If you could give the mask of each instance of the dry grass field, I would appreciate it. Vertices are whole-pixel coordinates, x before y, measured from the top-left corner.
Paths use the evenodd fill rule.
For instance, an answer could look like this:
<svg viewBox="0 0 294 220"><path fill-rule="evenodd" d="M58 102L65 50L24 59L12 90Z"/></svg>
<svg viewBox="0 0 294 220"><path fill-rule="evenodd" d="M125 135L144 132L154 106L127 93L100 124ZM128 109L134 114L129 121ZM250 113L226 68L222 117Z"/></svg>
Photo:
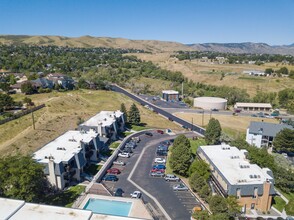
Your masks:
<svg viewBox="0 0 294 220"><path fill-rule="evenodd" d="M202 126L206 127L211 117L215 118L215 119L219 120L220 123L222 128L225 133L232 137L236 137L243 136L246 134L246 130L250 123L250 121L261 121L273 123L277 123L279 122L275 119L261 118L245 116L236 116L228 115L212 114L210 117L210 114L204 114L204 118L202 114L196 113L176 113L175 115L189 122L192 122L192 117L193 119L193 123ZM202 122L202 116L203 117L203 125Z"/></svg>
<svg viewBox="0 0 294 220"><path fill-rule="evenodd" d="M187 78L191 79L196 82L200 82L213 85L222 86L220 85L231 86L235 86L239 88L246 89L250 96L255 96L257 89L261 90L265 92L277 92L285 88L294 88L294 80L288 78L266 77L261 77L249 76L241 73L245 70L264 70L267 68L279 69L283 65L274 63L268 63L262 66L245 64L213 64L206 62L200 62L199 60L185 61L179 61L174 58L170 58L171 53L164 52L166 53L142 54L132 54L143 60L151 61L155 63L161 67L168 70L175 71L179 71L183 73ZM227 75L221 80L222 73L237 73L233 75ZM294 66L284 65L290 70L294 70Z"/></svg>
<svg viewBox="0 0 294 220"><path fill-rule="evenodd" d="M2 125L0 125L0 155L3 155L19 153L31 153L38 149L44 145L68 130L77 128L77 124L80 119L86 120L97 113L102 110L115 110L120 109L121 103L125 103L128 110L133 102L132 100L121 94L108 91L99 91L79 90L77 91L73 91L61 93L54 92L52 93L32 95L29 97L37 104L45 103L46 107L34 113L36 124L36 130L33 130L31 114L12 121ZM141 121L149 127L179 129L177 125L148 110L137 103L137 105L141 113ZM15 100L22 100L25 95L15 95Z"/></svg>

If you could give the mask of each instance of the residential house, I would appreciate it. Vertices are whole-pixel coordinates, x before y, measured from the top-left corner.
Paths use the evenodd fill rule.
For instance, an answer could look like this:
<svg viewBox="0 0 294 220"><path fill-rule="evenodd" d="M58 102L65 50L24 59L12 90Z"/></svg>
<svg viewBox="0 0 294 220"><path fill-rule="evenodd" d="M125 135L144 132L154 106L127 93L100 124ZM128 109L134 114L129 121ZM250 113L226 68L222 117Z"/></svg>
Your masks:
<svg viewBox="0 0 294 220"><path fill-rule="evenodd" d="M105 146L103 144L104 140L100 140L100 138L96 132L92 130L87 131L68 131L54 140L47 144L39 150L35 152L33 158L38 162L44 165L44 172L48 179L51 184L57 188L62 189L70 185L72 181L77 182L81 180L81 175L85 166L89 164L92 161L98 161L99 153Z"/></svg>
<svg viewBox="0 0 294 220"><path fill-rule="evenodd" d="M35 80L31 80L31 82L35 84L37 89L41 88L46 89L44 88L52 89L54 88L54 84L52 80L47 80L49 79L42 77L44 78L39 78Z"/></svg>
<svg viewBox="0 0 294 220"><path fill-rule="evenodd" d="M282 130L286 128L294 130L293 129L293 127L289 125L283 124L278 124L262 122L258 122L252 121L247 129L246 136L246 142L251 145L253 145L259 148L264 147L268 147L272 146L273 141L277 134L278 133Z"/></svg>
<svg viewBox="0 0 294 220"><path fill-rule="evenodd" d="M56 84L60 85L63 89L73 89L74 85L74 80L70 77L60 73L50 73L47 75L47 79L53 81L54 84L56 85Z"/></svg>
<svg viewBox="0 0 294 220"><path fill-rule="evenodd" d="M226 197L229 196L235 196L244 213L249 211L251 209L257 210L263 212L267 212L271 207L272 198L276 193L274 189L274 179L272 171L267 168L261 168L255 164L250 164L247 158L248 151L244 150L240 150L225 144L220 145L200 146L197 150L197 155L209 165L211 172L211 182L218 193Z"/></svg>
<svg viewBox="0 0 294 220"><path fill-rule="evenodd" d="M124 113L119 110L115 111L102 111L88 120L81 124L78 127L80 131L88 131L92 129L92 130L96 131L99 135L100 136L110 138L111 140L115 140L118 138L119 132L121 132L125 130L125 122Z"/></svg>

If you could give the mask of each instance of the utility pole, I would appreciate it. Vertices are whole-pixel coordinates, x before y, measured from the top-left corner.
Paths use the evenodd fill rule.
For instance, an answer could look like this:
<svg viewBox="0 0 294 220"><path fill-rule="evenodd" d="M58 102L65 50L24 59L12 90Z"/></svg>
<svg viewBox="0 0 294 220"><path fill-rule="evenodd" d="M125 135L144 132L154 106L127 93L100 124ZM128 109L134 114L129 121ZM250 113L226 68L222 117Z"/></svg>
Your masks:
<svg viewBox="0 0 294 220"><path fill-rule="evenodd" d="M35 123L33 111L32 112L32 116L33 126L34 131L35 129Z"/></svg>
<svg viewBox="0 0 294 220"><path fill-rule="evenodd" d="M191 131L193 131L193 126L194 128L193 121L193 116L192 118L192 124Z"/></svg>
<svg viewBox="0 0 294 220"><path fill-rule="evenodd" d="M182 101L184 99L183 88L183 81L182 84Z"/></svg>
<svg viewBox="0 0 294 220"><path fill-rule="evenodd" d="M204 111L203 109L202 116L202 128L204 125Z"/></svg>

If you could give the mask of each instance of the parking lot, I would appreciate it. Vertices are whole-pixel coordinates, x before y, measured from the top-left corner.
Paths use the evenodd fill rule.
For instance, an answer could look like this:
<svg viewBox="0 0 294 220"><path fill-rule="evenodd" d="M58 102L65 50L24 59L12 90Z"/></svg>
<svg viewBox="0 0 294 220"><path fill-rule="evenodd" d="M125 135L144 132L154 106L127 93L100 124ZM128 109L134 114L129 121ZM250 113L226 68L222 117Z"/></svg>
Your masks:
<svg viewBox="0 0 294 220"><path fill-rule="evenodd" d="M164 134L160 134L154 131L152 137L144 135L140 135L141 141L133 151L133 152L130 158L122 158L120 157L117 159L126 162L125 166L113 165L113 167L120 169L121 173L116 176L119 178L117 182L103 181L104 185L113 193L117 188L122 188L124 192L124 197L130 197L130 193L138 189L130 183L127 179L137 160L144 147L146 148L144 154L140 160L136 169L132 176L132 180L150 194L155 197L172 219L190 219L192 208L197 204L199 204L197 200L190 191L174 191L172 186L179 184L179 182L167 182L163 177L153 177L149 174L154 164L154 159L156 157L156 149L160 142L169 139L175 138L175 136L171 136ZM156 210L158 213L162 213L153 200L143 193L143 200L151 204ZM190 133L189 136L195 136L195 133Z"/></svg>
<svg viewBox="0 0 294 220"><path fill-rule="evenodd" d="M163 100L159 97L157 96L153 96L140 94L139 96L145 100L161 108L189 108L186 104L180 101L178 102L167 102Z"/></svg>

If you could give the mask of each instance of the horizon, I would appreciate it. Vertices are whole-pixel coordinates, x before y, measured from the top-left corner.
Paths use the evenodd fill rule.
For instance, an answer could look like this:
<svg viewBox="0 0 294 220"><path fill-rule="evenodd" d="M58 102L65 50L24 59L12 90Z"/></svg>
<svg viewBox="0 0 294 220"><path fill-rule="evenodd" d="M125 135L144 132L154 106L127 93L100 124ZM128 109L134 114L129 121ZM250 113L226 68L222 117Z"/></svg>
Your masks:
<svg viewBox="0 0 294 220"><path fill-rule="evenodd" d="M0 20L1 35L57 36L74 37L86 36L99 37L121 38L135 40L154 40L176 42L184 44L222 43L265 43L272 46L279 45L290 45L294 43L294 30L290 28L294 25L294 15L291 11L294 6L294 0L261 0L257 1L253 0L239 1L229 0L223 1L215 0L205 1L201 0L197 1L187 0L180 3L175 0L162 0L158 2L128 0L122 1L114 0L110 1L100 0L95 1L91 0L86 2L65 0L61 2L57 0L45 1L32 0L29 4L15 0L1 0L2 17L8 18Z"/></svg>
<svg viewBox="0 0 294 220"><path fill-rule="evenodd" d="M168 42L179 43L185 45L205 44L244 44L248 43L257 44L266 44L270 46L292 46L294 43L286 44L282 44L278 45L276 44L274 45L263 42L221 42L215 42L191 43L185 43L174 41L165 40L149 39L132 39L121 37L117 37L99 36L86 35L78 36L73 36L55 35L38 35L20 34L16 34L18 35L12 34L0 34L0 38L2 36L22 36L35 37L33 36L42 37L56 37L75 38L87 37L98 38L103 38L122 39L136 41L155 41Z"/></svg>

